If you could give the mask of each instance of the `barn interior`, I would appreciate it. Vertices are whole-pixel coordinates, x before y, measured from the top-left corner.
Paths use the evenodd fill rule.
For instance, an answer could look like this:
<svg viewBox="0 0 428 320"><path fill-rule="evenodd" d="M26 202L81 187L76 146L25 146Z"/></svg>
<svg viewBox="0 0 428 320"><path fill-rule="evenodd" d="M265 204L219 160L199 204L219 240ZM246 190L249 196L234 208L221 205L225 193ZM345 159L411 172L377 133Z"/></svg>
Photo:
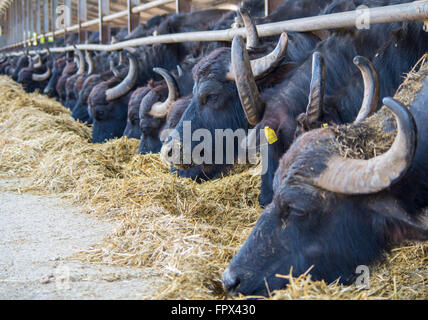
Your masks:
<svg viewBox="0 0 428 320"><path fill-rule="evenodd" d="M0 184L0 192L27 193L61 198L64 202L97 219L113 221L118 227L102 240L61 259L65 261L78 261L85 264L137 268L154 280L156 287L149 297L142 291L138 299L247 299L246 295L229 298L223 290L222 273L248 237L263 209L259 204L261 165L237 165L231 173L220 178L200 183L173 175L158 154L137 155L139 144L138 139L116 138L101 144L91 143L91 127L70 117L71 112L58 102L39 92L28 93L17 83L4 75L0 75L0 179L17 183ZM240 0L0 0L0 56L14 56L37 52L52 39L78 33L78 48L112 51L110 28L128 28L128 33L154 16L211 9L238 11ZM406 242L384 254L381 260L370 269L370 288L362 289L355 284L347 285L312 280L309 272L296 277L291 274L277 275L290 280L287 288L270 292L268 297L256 297L262 299L287 299L418 300L427 300L427 242ZM428 69L428 55L424 55L407 75L394 98L406 105L418 90L416 83ZM265 15L272 13L283 1L265 0ZM99 31L99 38L95 46L89 47L87 37L89 31ZM66 46L49 49L57 53L73 51L73 47ZM115 274L112 281L122 281L121 274ZM60 5L70 9L56 10ZM61 24L55 23L62 17Z"/></svg>

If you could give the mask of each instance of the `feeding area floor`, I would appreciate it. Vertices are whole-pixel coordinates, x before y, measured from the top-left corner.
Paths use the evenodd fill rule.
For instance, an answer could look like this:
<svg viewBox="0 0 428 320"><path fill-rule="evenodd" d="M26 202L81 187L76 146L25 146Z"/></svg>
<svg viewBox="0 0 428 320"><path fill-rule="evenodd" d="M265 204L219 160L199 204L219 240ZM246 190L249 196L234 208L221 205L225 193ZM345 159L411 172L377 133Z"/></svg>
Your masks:
<svg viewBox="0 0 428 320"><path fill-rule="evenodd" d="M29 194L20 194L8 192L0 192L0 299L142 299L151 297L157 285L156 280L160 277L151 268L139 268L99 265L90 264L77 261L71 261L66 258L81 250L85 250L89 245L99 242L116 227L116 223L112 221L105 221L86 214L82 214L79 210L66 204L61 200L51 196L40 196ZM0 185L10 184L9 180L1 180Z"/></svg>

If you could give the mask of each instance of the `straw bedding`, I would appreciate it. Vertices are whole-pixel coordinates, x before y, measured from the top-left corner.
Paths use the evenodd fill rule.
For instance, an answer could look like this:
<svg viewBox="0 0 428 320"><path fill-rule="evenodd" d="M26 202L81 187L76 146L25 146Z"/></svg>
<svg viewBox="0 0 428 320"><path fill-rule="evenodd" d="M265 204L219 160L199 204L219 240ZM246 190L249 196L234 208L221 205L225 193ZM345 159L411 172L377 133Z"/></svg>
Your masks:
<svg viewBox="0 0 428 320"><path fill-rule="evenodd" d="M262 210L257 203L260 185L259 166L239 168L229 176L200 184L170 174L157 155L137 155L138 141L134 139L116 139L103 144L90 144L90 128L71 119L69 112L56 102L38 94L27 94L9 78L0 76L0 177L26 177L24 185L19 186L20 192L55 193L80 206L88 213L117 219L121 224L115 232L107 236L103 242L80 252L71 258L93 263L142 267L152 267L158 270L162 278L156 299L204 299L223 298L221 273L245 240ZM372 267L370 289L358 291L355 286L344 286L311 281L308 275L293 279L288 289L272 292L272 299L365 299L369 298L406 299L426 299L427 271L427 244L408 244L385 255L385 262Z"/></svg>
<svg viewBox="0 0 428 320"><path fill-rule="evenodd" d="M362 123L356 125L350 124L332 128L336 135L336 140L335 147L343 157L357 159L369 159L384 153L390 148L395 138L395 130L385 132L384 127L387 125L392 128L396 128L396 124L391 112L384 106L379 111ZM428 76L428 54L425 54L419 61L407 76L395 94L394 98L404 105L409 107L419 91L422 87L422 80Z"/></svg>

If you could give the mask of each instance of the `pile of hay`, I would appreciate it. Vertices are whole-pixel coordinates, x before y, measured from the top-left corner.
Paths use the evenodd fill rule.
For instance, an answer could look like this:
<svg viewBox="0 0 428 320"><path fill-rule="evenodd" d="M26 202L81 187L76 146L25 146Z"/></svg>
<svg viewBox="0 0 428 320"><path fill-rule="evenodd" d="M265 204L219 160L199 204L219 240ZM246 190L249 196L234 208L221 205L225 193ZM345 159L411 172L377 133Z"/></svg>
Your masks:
<svg viewBox="0 0 428 320"><path fill-rule="evenodd" d="M229 176L200 184L170 174L157 155L137 156L138 140L116 139L103 144L90 144L90 128L71 120L68 111L56 102L38 94L26 94L12 81L5 77L0 77L0 177L25 177L25 184L19 187L20 191L58 194L84 208L86 212L120 220L120 227L102 242L77 254L71 258L93 263L154 268L163 279L155 299L211 299L224 297L221 281L221 273L245 240L262 210L257 203L260 186L259 166L237 170ZM388 298L407 299L424 298L423 289L426 284L426 244L409 245L386 255L386 263L377 265L371 277L371 290L358 291L354 286L344 286L310 281L309 276L293 279L292 284L288 289L275 292L272 297L277 299L324 298L333 299Z"/></svg>

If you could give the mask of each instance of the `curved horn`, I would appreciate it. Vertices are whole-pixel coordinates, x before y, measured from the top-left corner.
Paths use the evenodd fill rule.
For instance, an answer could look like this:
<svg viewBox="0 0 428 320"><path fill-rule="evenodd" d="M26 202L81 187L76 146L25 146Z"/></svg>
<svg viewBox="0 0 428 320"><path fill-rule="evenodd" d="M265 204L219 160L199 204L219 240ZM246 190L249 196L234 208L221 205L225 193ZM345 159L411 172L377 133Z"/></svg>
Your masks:
<svg viewBox="0 0 428 320"><path fill-rule="evenodd" d="M78 57L79 61L79 68L77 72L78 75L84 74L86 66L85 65L85 58L82 52L74 46L74 50Z"/></svg>
<svg viewBox="0 0 428 320"><path fill-rule="evenodd" d="M307 119L309 123L314 123L318 121L321 116L323 103L325 82L325 75L326 71L324 58L320 52L316 52L313 54L312 65L312 77L310 87L309 100L306 112Z"/></svg>
<svg viewBox="0 0 428 320"><path fill-rule="evenodd" d="M249 49L256 48L260 46L260 41L258 35L257 29L255 23L253 19L249 14L247 10L243 8L242 7L239 11L239 12L243 20L247 35L246 44L246 48Z"/></svg>
<svg viewBox="0 0 428 320"><path fill-rule="evenodd" d="M255 79L258 79L263 77L269 73L275 68L279 65L285 54L287 46L288 41L288 37L286 33L282 33L275 49L269 54L263 57L250 61L251 67L252 72ZM230 71L225 77L229 80L234 80L235 77L234 72L232 67Z"/></svg>
<svg viewBox="0 0 428 320"><path fill-rule="evenodd" d="M356 119L353 123L358 123L363 121L372 114L374 113L378 105L380 96L379 81L377 73L372 64L367 58L360 56L356 56L353 61L355 65L359 68L361 72L363 77L364 87L364 96L361 108Z"/></svg>
<svg viewBox="0 0 428 320"><path fill-rule="evenodd" d="M383 103L392 111L397 122L397 134L391 147L386 153L368 160L352 159L347 159L337 156L329 160L327 167L316 179L314 184L326 190L334 192L353 195L360 194L367 194L379 192L397 182L404 176L411 164L415 153L417 138L416 125L413 117L406 107L391 98L384 98Z"/></svg>
<svg viewBox="0 0 428 320"><path fill-rule="evenodd" d="M51 75L51 71L49 67L48 67L46 72L42 74L37 74L33 73L32 76L32 80L38 82L44 81L48 79Z"/></svg>
<svg viewBox="0 0 428 320"><path fill-rule="evenodd" d="M248 122L252 125L256 125L262 118L264 110L264 104L260 96L251 68L251 66L247 50L245 49L242 37L238 36L235 36L232 42L231 65L233 70L239 70L239 72L233 72L241 103L245 112Z"/></svg>
<svg viewBox="0 0 428 320"><path fill-rule="evenodd" d="M106 91L106 100L111 101L116 99L128 93L134 86L137 80L138 76L138 72L137 68L138 68L137 62L135 57L131 52L127 52L129 63L129 67L127 76L116 86L107 90Z"/></svg>
<svg viewBox="0 0 428 320"><path fill-rule="evenodd" d="M39 53L36 54L37 63L34 64L33 67L34 68L36 69L42 67L42 61L41 57Z"/></svg>
<svg viewBox="0 0 428 320"><path fill-rule="evenodd" d="M94 69L94 63L93 58L89 51L85 51L85 55L88 66L88 75L91 75L93 73Z"/></svg>
<svg viewBox="0 0 428 320"><path fill-rule="evenodd" d="M33 68L33 66L34 64L32 59L31 56L27 55L28 63L27 67L29 68Z"/></svg>
<svg viewBox="0 0 428 320"><path fill-rule="evenodd" d="M163 102L158 102L153 105L149 113L152 116L156 118L165 118L167 115L170 109L174 103L179 97L179 91L176 83L174 79L168 71L162 68L154 68L153 71L159 74L163 77L167 84L168 88L168 95L167 99Z"/></svg>
<svg viewBox="0 0 428 320"><path fill-rule="evenodd" d="M178 77L182 77L184 73L180 65L177 65L177 67Z"/></svg>
<svg viewBox="0 0 428 320"><path fill-rule="evenodd" d="M277 67L285 55L288 42L288 37L286 33L282 33L275 49L271 53L264 57L257 59L251 61L251 65L253 72L255 79L261 78L272 71L273 69Z"/></svg>
<svg viewBox="0 0 428 320"><path fill-rule="evenodd" d="M124 57L124 53L125 52L121 51L119 53L119 63L117 64L122 65L123 65L124 61L123 63Z"/></svg>

